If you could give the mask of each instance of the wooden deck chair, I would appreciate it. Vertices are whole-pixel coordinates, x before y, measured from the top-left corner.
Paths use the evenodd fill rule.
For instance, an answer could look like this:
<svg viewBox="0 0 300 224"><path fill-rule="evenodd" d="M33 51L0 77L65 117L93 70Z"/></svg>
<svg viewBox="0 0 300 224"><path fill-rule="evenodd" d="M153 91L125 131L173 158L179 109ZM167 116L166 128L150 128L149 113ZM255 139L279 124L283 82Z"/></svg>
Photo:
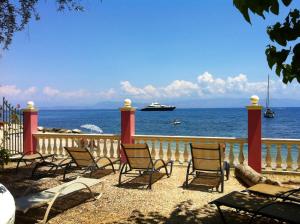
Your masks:
<svg viewBox="0 0 300 224"><path fill-rule="evenodd" d="M59 169L63 169L67 167L72 161L72 159L70 158L64 158L60 159L56 158L54 155L50 158L44 159L40 161L36 162L36 163L32 171L32 175L31 175L33 178L37 176L38 176L38 171L41 167L45 168L45 167L49 169L42 171L45 173L46 171L46 175L55 175Z"/></svg>
<svg viewBox="0 0 300 224"><path fill-rule="evenodd" d="M83 171L83 174L89 172L90 172L90 177L94 171L101 169L103 169L108 166L111 166L112 169L115 174L115 171L114 164L120 161L120 159L119 158L113 159L111 159L107 157L100 157L96 159L92 156L90 152L87 148L73 147L65 147L66 151L68 152L72 159L72 161L69 165L65 167L63 178L65 181L65 176L69 170L75 169L79 169ZM72 165L75 164L75 167Z"/></svg>
<svg viewBox="0 0 300 224"><path fill-rule="evenodd" d="M32 164L35 163L39 163L43 162L47 160L50 161L50 160L54 160L54 154L42 154L38 152L31 154L31 152L26 152L28 153L22 153L11 156L10 157L10 161L13 162L17 162L16 171L17 174L19 169L19 168L22 163L23 163L27 166Z"/></svg>
<svg viewBox="0 0 300 224"><path fill-rule="evenodd" d="M255 218L258 216L262 216L270 218L289 223L298 224L300 223L300 204L291 202L281 201L276 201L268 199L267 198L254 195L250 195L246 193L234 191L222 197L210 202L210 204L215 204L217 207L223 223L227 223L226 222L224 215L220 207L223 206L229 207L237 210L238 211L242 211L253 214L249 223L253 223Z"/></svg>
<svg viewBox="0 0 300 224"><path fill-rule="evenodd" d="M102 192L96 198L91 189L91 187L97 184L102 184L102 190L103 188L103 184L101 180L88 178L79 177L79 178L69 182L61 184L55 187L39 192L26 195L15 199L16 210L25 214L29 209L37 208L43 206L48 205L43 219L40 223L46 223L48 219L48 216L53 205L56 200L60 198L63 198L86 188L90 193L92 198L97 199L101 198Z"/></svg>
<svg viewBox="0 0 300 224"><path fill-rule="evenodd" d="M300 202L300 188L296 188L296 189L288 187L261 183L259 184L257 184L245 190L247 192L264 196L274 199L281 199L287 201L287 200L291 201Z"/></svg>
<svg viewBox="0 0 300 224"><path fill-rule="evenodd" d="M189 187L189 176L193 176L193 184L205 186L210 187L215 187L219 192L219 186L221 186L220 192L224 192L224 177L222 155L222 149L220 144L194 144L190 144L192 158L189 162L187 169L185 187Z"/></svg>
<svg viewBox="0 0 300 224"><path fill-rule="evenodd" d="M145 173L149 174L149 181L148 188L151 189L152 183L152 177L153 173L158 172L163 168L164 169L167 176L168 177L170 177L171 173L172 173L173 161L165 161L161 159L153 160L151 157L151 155L147 144L121 144L121 146L126 156L127 160L127 162L122 165L119 177L119 185L121 185L121 179L123 174L135 173L137 171L139 175L142 175L144 171ZM168 170L167 166L170 166L169 171Z"/></svg>

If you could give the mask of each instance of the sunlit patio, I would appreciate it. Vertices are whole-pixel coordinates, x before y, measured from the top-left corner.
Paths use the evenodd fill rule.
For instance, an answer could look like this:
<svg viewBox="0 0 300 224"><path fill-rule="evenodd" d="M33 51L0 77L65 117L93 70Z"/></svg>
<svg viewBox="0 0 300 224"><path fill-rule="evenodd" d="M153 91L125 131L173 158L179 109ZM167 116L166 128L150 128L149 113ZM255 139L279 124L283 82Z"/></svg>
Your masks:
<svg viewBox="0 0 300 224"><path fill-rule="evenodd" d="M223 194L200 187L193 187L186 190L183 185L185 179L186 167L176 165L170 178L164 176L159 180L153 184L152 191L145 188L145 180L141 179L136 179L118 187L118 172L114 175L110 169L98 171L92 178L100 178L104 183L104 189L102 190L100 185L92 186L92 191L97 194L103 192L102 197L97 200L92 200L85 190L70 196L65 200L59 200L51 211L49 218L49 223L222 223L219 215L215 206L207 204L211 201L233 191L237 191L245 189L231 173L230 180L225 181L225 189ZM33 186L33 191L40 191L57 185L57 180L63 180L60 171L56 177L36 179L36 180L30 178L32 167L21 167L17 175L15 172L15 164L10 163L1 177L0 180L12 193L14 197L21 196L26 188L31 185ZM42 207L29 210L26 214L17 213L16 219L16 223L34 223L43 218L46 207ZM243 223L249 220L249 216L243 213L237 213L233 210L225 210L226 218L229 223ZM297 180L300 176L286 175L266 175L269 179L281 181ZM256 223L264 223L266 218L259 218ZM69 177L73 176L75 174L70 174Z"/></svg>

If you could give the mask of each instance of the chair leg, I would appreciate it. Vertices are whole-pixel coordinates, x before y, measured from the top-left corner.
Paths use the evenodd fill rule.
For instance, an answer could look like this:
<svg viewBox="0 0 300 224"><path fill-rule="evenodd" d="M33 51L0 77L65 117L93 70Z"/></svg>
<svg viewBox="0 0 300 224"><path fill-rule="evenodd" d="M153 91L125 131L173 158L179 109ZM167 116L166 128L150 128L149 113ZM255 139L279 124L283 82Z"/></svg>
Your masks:
<svg viewBox="0 0 300 224"><path fill-rule="evenodd" d="M127 170L127 163L124 163L121 168L119 176L119 187L121 184L121 177L123 173L124 168L126 168L126 169L125 173Z"/></svg>
<svg viewBox="0 0 300 224"><path fill-rule="evenodd" d="M230 164L226 161L224 161L223 165L225 172L226 176L226 180L229 180L230 170Z"/></svg>
<svg viewBox="0 0 300 224"><path fill-rule="evenodd" d="M222 211L221 210L219 205L216 205L219 212L221 218L224 224L226 224L226 221Z"/></svg>
<svg viewBox="0 0 300 224"><path fill-rule="evenodd" d="M190 161L187 168L186 179L185 184L184 184L187 189L188 187L188 178L190 170L191 163Z"/></svg>
<svg viewBox="0 0 300 224"><path fill-rule="evenodd" d="M151 191L152 187L152 177L154 170L152 170L151 172L150 170L149 181L149 185L148 187Z"/></svg>
<svg viewBox="0 0 300 224"><path fill-rule="evenodd" d="M66 165L66 166L64 170L63 177L63 181L65 181L65 177L68 169L70 168L71 164L70 164Z"/></svg>
<svg viewBox="0 0 300 224"><path fill-rule="evenodd" d="M168 162L170 163L170 170L168 176L169 178L171 176L173 168L173 161Z"/></svg>
<svg viewBox="0 0 300 224"><path fill-rule="evenodd" d="M224 176L222 176L221 181L221 193L225 192L224 191Z"/></svg>
<svg viewBox="0 0 300 224"><path fill-rule="evenodd" d="M41 164L37 162L34 167L31 174L31 178L33 178L35 175L35 173L38 169Z"/></svg>

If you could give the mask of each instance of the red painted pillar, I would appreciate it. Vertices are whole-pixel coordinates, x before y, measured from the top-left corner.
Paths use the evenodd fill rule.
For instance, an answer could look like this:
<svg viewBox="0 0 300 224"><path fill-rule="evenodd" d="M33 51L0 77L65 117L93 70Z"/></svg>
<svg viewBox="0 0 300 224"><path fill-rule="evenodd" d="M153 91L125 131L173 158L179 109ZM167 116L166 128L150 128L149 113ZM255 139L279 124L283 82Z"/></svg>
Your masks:
<svg viewBox="0 0 300 224"><path fill-rule="evenodd" d="M131 100L127 99L124 102L124 107L120 108L121 114L121 143L126 144L132 144L134 143L135 127L135 113L136 109L132 107L131 106ZM124 153L121 149L121 163L122 163L126 162L126 158Z"/></svg>
<svg viewBox="0 0 300 224"><path fill-rule="evenodd" d="M262 139L261 122L261 114L262 106L258 105L258 100L260 99L256 96L252 96L251 99L252 104L251 106L247 106L248 114L248 165L258 172L261 173L262 160L262 142L261 137Z"/></svg>
<svg viewBox="0 0 300 224"><path fill-rule="evenodd" d="M27 108L23 110L24 119L23 136L23 152L27 154L32 154L36 153L36 140L33 134L37 132L38 122L38 110L34 108L34 106L33 102L29 101L27 105Z"/></svg>

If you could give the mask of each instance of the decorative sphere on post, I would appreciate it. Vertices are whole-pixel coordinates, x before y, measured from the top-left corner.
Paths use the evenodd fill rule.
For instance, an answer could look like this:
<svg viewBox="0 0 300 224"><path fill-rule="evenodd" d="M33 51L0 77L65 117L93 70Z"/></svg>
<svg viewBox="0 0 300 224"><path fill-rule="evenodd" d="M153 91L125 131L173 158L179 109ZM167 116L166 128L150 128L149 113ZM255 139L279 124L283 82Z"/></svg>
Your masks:
<svg viewBox="0 0 300 224"><path fill-rule="evenodd" d="M32 101L28 101L27 104L27 108L25 109L35 109L34 104L34 102Z"/></svg>
<svg viewBox="0 0 300 224"><path fill-rule="evenodd" d="M252 95L250 98L250 99L252 106L258 106L259 98L257 95Z"/></svg>
<svg viewBox="0 0 300 224"><path fill-rule="evenodd" d="M124 102L124 107L127 108L131 108L131 103L133 102L129 99L125 99Z"/></svg>

